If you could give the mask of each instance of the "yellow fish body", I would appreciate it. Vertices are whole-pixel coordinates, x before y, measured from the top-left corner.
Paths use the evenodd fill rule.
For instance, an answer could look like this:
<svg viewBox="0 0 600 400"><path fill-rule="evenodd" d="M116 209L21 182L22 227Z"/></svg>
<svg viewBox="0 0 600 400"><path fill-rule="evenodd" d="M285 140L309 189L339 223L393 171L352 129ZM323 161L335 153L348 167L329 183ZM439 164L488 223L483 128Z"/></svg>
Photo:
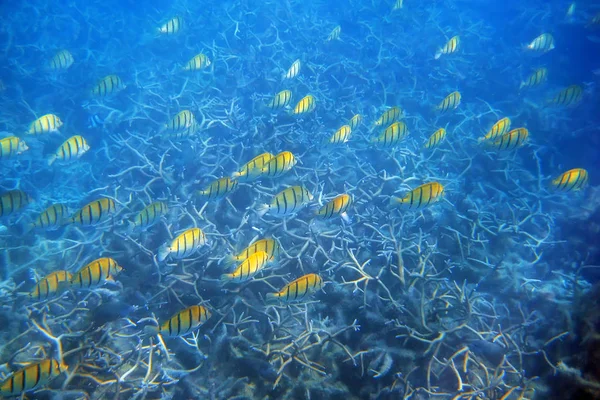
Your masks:
<svg viewBox="0 0 600 400"><path fill-rule="evenodd" d="M47 114L38 118L30 124L29 128L27 133L31 135L39 135L49 133L58 132L59 128L64 124L59 117L54 114Z"/></svg>
<svg viewBox="0 0 600 400"><path fill-rule="evenodd" d="M141 228L148 228L153 225L159 221L161 217L167 215L169 209L165 202L158 201L150 204L137 214L133 220L129 222L129 231L132 232L136 229Z"/></svg>
<svg viewBox="0 0 600 400"><path fill-rule="evenodd" d="M319 209L317 210L316 215L323 219L328 219L332 218L336 216L342 216L343 218L346 216L346 212L352 203L352 197L347 194L342 194L337 196L328 202Z"/></svg>
<svg viewBox="0 0 600 400"><path fill-rule="evenodd" d="M374 126L387 126L392 123L398 120L402 115L402 111L400 107L395 106L382 113L382 115L375 121Z"/></svg>
<svg viewBox="0 0 600 400"><path fill-rule="evenodd" d="M72 274L67 271L59 270L51 273L42 278L29 293L29 298L34 301L39 301L46 300L61 293L61 291L69 286L72 279Z"/></svg>
<svg viewBox="0 0 600 400"><path fill-rule="evenodd" d="M92 95L99 97L105 97L116 93L122 90L126 87L120 77L117 75L112 74L107 76L103 78L93 87L91 91Z"/></svg>
<svg viewBox="0 0 600 400"><path fill-rule="evenodd" d="M236 255L232 255L227 257L227 262L241 262L247 259L251 255L258 252L262 251L266 252L269 256L269 261L273 261L279 254L280 249L279 244L276 240L269 238L265 238L252 243L243 250Z"/></svg>
<svg viewBox="0 0 600 400"><path fill-rule="evenodd" d="M208 200L220 199L231 193L236 190L238 185L238 181L230 179L229 177L225 177L216 180L212 182L205 188L197 192L199 195L204 197Z"/></svg>
<svg viewBox="0 0 600 400"><path fill-rule="evenodd" d="M207 321L213 314L205 307L200 305L194 305L178 312L162 324L156 329L162 336L173 337L183 336L190 333L195 330Z"/></svg>
<svg viewBox="0 0 600 400"><path fill-rule="evenodd" d="M38 215L34 222L29 225L29 230L40 228L43 229L56 229L63 225L65 220L68 216L68 209L66 205L62 204L53 204L47 208L42 212Z"/></svg>
<svg viewBox="0 0 600 400"><path fill-rule="evenodd" d="M296 59L292 64L288 70L284 73L283 78L286 79L292 79L296 77L299 73L301 68L301 63L300 59Z"/></svg>
<svg viewBox="0 0 600 400"><path fill-rule="evenodd" d="M78 159L90 149L90 147L87 142L83 137L79 135L75 135L66 140L56 151L54 155L49 158L48 163L49 166L58 161L63 163L67 163Z"/></svg>
<svg viewBox="0 0 600 400"><path fill-rule="evenodd" d="M263 177L275 178L280 176L289 171L296 165L297 161L295 157L291 152L287 151L283 151L272 158L264 165L260 173L260 176Z"/></svg>
<svg viewBox="0 0 600 400"><path fill-rule="evenodd" d="M339 25L335 27L328 36L326 40L327 41L339 40L341 33L341 25L340 27Z"/></svg>
<svg viewBox="0 0 600 400"><path fill-rule="evenodd" d="M23 208L29 204L33 201L31 197L24 192L20 190L11 190L0 195L0 218L11 214Z"/></svg>
<svg viewBox="0 0 600 400"><path fill-rule="evenodd" d="M67 50L62 50L55 54L52 58L49 63L49 68L55 71L66 70L70 68L74 62L74 58L72 54Z"/></svg>
<svg viewBox="0 0 600 400"><path fill-rule="evenodd" d="M454 53L458 50L460 43L460 37L457 35L448 40L444 46L437 51L435 55L435 59L439 59L444 53L445 55Z"/></svg>
<svg viewBox="0 0 600 400"><path fill-rule="evenodd" d="M171 19L159 27L158 30L159 34L166 35L174 35L180 32L183 27L184 23L182 17L176 16Z"/></svg>
<svg viewBox="0 0 600 400"><path fill-rule="evenodd" d="M381 134L376 137L371 139L371 142L380 147L386 148L390 148L395 146L401 142L409 134L408 129L406 125L403 121L396 121L386 128Z"/></svg>
<svg viewBox="0 0 600 400"><path fill-rule="evenodd" d="M309 94L303 98L297 103L292 112L293 114L298 115L313 112L316 107L316 101L313 95Z"/></svg>
<svg viewBox="0 0 600 400"><path fill-rule="evenodd" d="M123 269L114 259L106 257L95 260L83 267L73 275L69 285L72 287L82 289L91 289L99 286L105 283L105 282L114 280L114 276L118 275Z"/></svg>
<svg viewBox="0 0 600 400"><path fill-rule="evenodd" d="M187 62L183 68L184 71L199 71L203 69L208 68L211 64L211 60L205 54L201 53L195 56Z"/></svg>
<svg viewBox="0 0 600 400"><path fill-rule="evenodd" d="M491 148L502 151L515 149L523 145L528 138L529 132L526 128L516 128L498 137L494 140L490 140L485 143Z"/></svg>
<svg viewBox="0 0 600 400"><path fill-rule="evenodd" d="M0 159L8 159L21 154L29 149L26 143L22 140L15 136L11 136L0 139Z"/></svg>
<svg viewBox="0 0 600 400"><path fill-rule="evenodd" d="M583 88L578 85L572 85L562 90L554 97L547 102L552 105L563 106L567 107L576 105L582 100L583 94Z"/></svg>
<svg viewBox="0 0 600 400"><path fill-rule="evenodd" d="M541 53L545 53L555 48L554 37L548 33L544 33L534 39L527 45L527 49L533 51Z"/></svg>
<svg viewBox="0 0 600 400"><path fill-rule="evenodd" d="M318 274L310 273L295 280L284 286L279 292L273 293L268 293L266 297L267 302L274 302L278 301L288 303L295 303L303 301L318 291L322 289L323 285L323 280Z"/></svg>
<svg viewBox="0 0 600 400"><path fill-rule="evenodd" d="M0 395L5 396L18 396L30 391L38 389L46 385L52 380L62 373L67 371L68 366L54 359L48 359L35 363L33 363L15 372L9 376L0 383Z"/></svg>
<svg viewBox="0 0 600 400"><path fill-rule="evenodd" d="M493 140L503 135L509 131L511 126L511 118L505 117L496 122L487 133L484 137L479 139L479 142L483 142L489 140Z"/></svg>
<svg viewBox="0 0 600 400"><path fill-rule="evenodd" d="M551 182L551 186L557 191L565 192L576 191L580 190L585 187L589 179L589 176L587 170L580 168L576 168L565 172L560 175Z"/></svg>
<svg viewBox="0 0 600 400"><path fill-rule="evenodd" d="M182 259L190 256L196 252L199 248L207 243L205 233L199 228L190 228L179 235L172 240L170 245L164 245L159 249L158 260L162 262L169 256L175 259Z"/></svg>
<svg viewBox="0 0 600 400"><path fill-rule="evenodd" d="M429 149L430 149L434 148L438 146L445 140L447 133L445 128L440 128L434 132L429 138L427 142L425 143L424 148Z"/></svg>
<svg viewBox="0 0 600 400"><path fill-rule="evenodd" d="M461 100L461 96L460 92L456 91L451 93L447 96L440 102L436 108L440 112L444 113L451 109L453 110L457 108L460 104Z"/></svg>
<svg viewBox="0 0 600 400"><path fill-rule="evenodd" d="M240 283L248 281L264 268L271 259L270 255L264 251L259 251L252 254L237 267L232 273L224 274L221 277L221 281L226 282L230 281L231 282Z"/></svg>
<svg viewBox="0 0 600 400"><path fill-rule="evenodd" d="M547 80L548 72L547 68L538 68L520 84L520 89L525 88L529 88L539 86Z"/></svg>
<svg viewBox="0 0 600 400"><path fill-rule="evenodd" d="M272 111L276 111L281 109L289 105L291 101L292 96L292 92L289 90L283 90L276 94L272 100L266 106Z"/></svg>
<svg viewBox="0 0 600 400"><path fill-rule="evenodd" d="M77 224L84 226L93 226L101 223L107 220L115 214L116 210L116 206L114 200L107 198L102 198L97 200L96 200L89 203L73 214L66 222Z"/></svg>
<svg viewBox="0 0 600 400"><path fill-rule="evenodd" d="M362 115L358 114L355 114L350 120L348 124L353 132L355 130L359 127L363 120Z"/></svg>
<svg viewBox="0 0 600 400"><path fill-rule="evenodd" d="M242 166L239 171L233 173L231 178L241 182L247 182L252 181L259 178L265 165L274 157L271 153L266 152L259 155L255 157L251 160Z"/></svg>
<svg viewBox="0 0 600 400"><path fill-rule="evenodd" d="M415 208L416 209L425 207L440 200L444 193L444 186L438 182L430 182L417 187L409 192L402 198L392 197L391 204L401 204L410 208Z"/></svg>
<svg viewBox="0 0 600 400"><path fill-rule="evenodd" d="M344 125L338 129L327 141L326 144L336 145L345 143L349 141L352 131L350 125Z"/></svg>
<svg viewBox="0 0 600 400"><path fill-rule="evenodd" d="M292 186L283 190L274 196L270 204L265 204L259 207L257 211L258 215L261 217L268 213L274 216L284 217L293 214L302 208L306 204L313 199L312 194L304 186Z"/></svg>

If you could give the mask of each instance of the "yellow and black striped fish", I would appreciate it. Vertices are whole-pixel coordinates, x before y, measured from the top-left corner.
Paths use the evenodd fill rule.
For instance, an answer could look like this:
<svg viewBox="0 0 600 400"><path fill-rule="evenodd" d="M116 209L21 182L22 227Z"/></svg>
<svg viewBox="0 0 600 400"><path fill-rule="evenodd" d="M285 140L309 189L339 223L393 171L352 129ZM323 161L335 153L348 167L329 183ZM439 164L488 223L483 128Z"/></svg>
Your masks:
<svg viewBox="0 0 600 400"><path fill-rule="evenodd" d="M341 26L338 25L333 29L329 35L326 40L327 41L339 40L341 33Z"/></svg>
<svg viewBox="0 0 600 400"><path fill-rule="evenodd" d="M448 40L444 46L437 51L435 55L435 59L439 59L440 58L442 54L451 54L457 51L460 44L460 37L457 35Z"/></svg>
<svg viewBox="0 0 600 400"><path fill-rule="evenodd" d="M521 82L519 89L525 88L529 88L539 86L547 80L548 72L547 68L543 67L535 70L531 75Z"/></svg>
<svg viewBox="0 0 600 400"><path fill-rule="evenodd" d="M33 135L41 135L41 134L57 132L59 128L64 124L59 117L54 114L47 114L38 118L30 124L29 128L27 133Z"/></svg>
<svg viewBox="0 0 600 400"><path fill-rule="evenodd" d="M190 228L180 234L172 240L170 245L165 244L159 249L158 256L158 260L162 262L170 255L173 259L182 259L190 256L207 243L205 233L199 228Z"/></svg>
<svg viewBox="0 0 600 400"><path fill-rule="evenodd" d="M438 182L430 182L417 187L406 194L403 198L395 197L391 197L391 204L401 204L407 206L410 208L420 208L425 207L432 203L439 201L444 193L444 186Z"/></svg>
<svg viewBox="0 0 600 400"><path fill-rule="evenodd" d="M267 302L272 303L278 301L289 303L301 302L323 288L323 280L318 274L310 273L295 280L286 285L277 293L267 293L266 298Z"/></svg>
<svg viewBox="0 0 600 400"><path fill-rule="evenodd" d="M396 0L392 10L398 10L403 8L403 0Z"/></svg>
<svg viewBox="0 0 600 400"><path fill-rule="evenodd" d="M319 209L317 210L316 215L321 218L325 219L329 219L336 216L342 216L343 219L346 214L346 212L352 203L352 197L347 194L340 194L328 202Z"/></svg>
<svg viewBox="0 0 600 400"><path fill-rule="evenodd" d="M207 200L211 200L220 199L232 192L235 191L238 185L238 181L230 179L229 177L225 177L216 180L210 183L207 187L202 190L197 191L198 195L205 197Z"/></svg>
<svg viewBox="0 0 600 400"><path fill-rule="evenodd" d="M429 149L437 147L441 142L445 140L447 133L445 128L440 128L434 132L429 138L427 142L425 143L424 148Z"/></svg>
<svg viewBox="0 0 600 400"><path fill-rule="evenodd" d="M46 385L52 380L62 373L67 371L68 366L53 359L47 359L40 362L33 363L15 372L9 376L0 383L0 395L5 396L17 396L30 391L38 389Z"/></svg>
<svg viewBox="0 0 600 400"><path fill-rule="evenodd" d="M254 242L247 247L236 255L231 255L226 258L227 262L241 262L247 259L251 255L257 252L262 251L266 252L269 256L270 261L274 260L279 254L280 249L279 244L275 239L269 238L264 238L266 239L261 239Z"/></svg>
<svg viewBox="0 0 600 400"><path fill-rule="evenodd" d="M116 208L114 200L107 198L100 198L89 203L76 212L68 219L67 223L73 223L85 226L91 226L99 224L109 219L116 212Z"/></svg>
<svg viewBox="0 0 600 400"><path fill-rule="evenodd" d="M0 139L0 159L7 159L21 154L30 149L25 142L17 137L13 136Z"/></svg>
<svg viewBox="0 0 600 400"><path fill-rule="evenodd" d="M482 142L495 139L503 135L509 131L511 126L511 118L505 117L495 123L483 138L481 138L477 141Z"/></svg>
<svg viewBox="0 0 600 400"><path fill-rule="evenodd" d="M196 121L194 115L191 111L187 110L182 110L177 114L168 122L164 125L163 129L165 129L174 134L180 133L187 130L191 128L195 125Z"/></svg>
<svg viewBox="0 0 600 400"><path fill-rule="evenodd" d="M72 279L72 274L67 271L59 270L60 271L55 271L45 276L45 277L38 281L34 288L29 293L29 298L34 301L40 301L49 299L61 293L65 289L69 287Z"/></svg>
<svg viewBox="0 0 600 400"><path fill-rule="evenodd" d="M55 161L59 161L62 163L67 163L78 159L90 149L90 147L87 142L83 137L79 135L75 135L66 140L48 160L48 166L52 165Z"/></svg>
<svg viewBox="0 0 600 400"><path fill-rule="evenodd" d="M408 129L406 125L403 121L396 121L389 126L379 135L371 139L371 142L380 147L388 148L396 146L399 143L409 134Z"/></svg>
<svg viewBox="0 0 600 400"><path fill-rule="evenodd" d="M210 66L211 62L209 58L205 54L201 53L195 56L187 62L183 68L183 71L198 71L206 68Z"/></svg>
<svg viewBox="0 0 600 400"><path fill-rule="evenodd" d="M212 314L206 307L199 305L194 305L180 311L174 315L168 320L161 324L160 327L155 327L151 330L158 331L162 336L171 337L176 337L183 336L192 332L202 325L210 318Z"/></svg>
<svg viewBox="0 0 600 400"><path fill-rule="evenodd" d="M237 283L240 283L248 281L264 268L271 259L270 255L264 251L259 251L252 254L237 267L232 273L224 274L221 277L221 281L225 282L229 281Z"/></svg>
<svg viewBox="0 0 600 400"><path fill-rule="evenodd" d="M598 12L591 18L589 23L588 26L595 26L600 25L600 12Z"/></svg>
<svg viewBox="0 0 600 400"><path fill-rule="evenodd" d="M62 204L53 204L47 208L42 212L38 215L34 222L29 225L29 230L36 229L56 229L63 225L65 220L68 216L68 209L66 205Z"/></svg>
<svg viewBox="0 0 600 400"><path fill-rule="evenodd" d="M304 186L292 186L283 190L274 196L270 204L262 204L257 211L260 216L264 216L267 212L272 215L281 217L290 215L301 209L304 205L313 200L313 196Z"/></svg>
<svg viewBox="0 0 600 400"><path fill-rule="evenodd" d="M578 104L581 100L583 96L583 90L581 86L577 85L572 85L562 90L554 97L547 102L552 105L563 106L574 106Z"/></svg>
<svg viewBox="0 0 600 400"><path fill-rule="evenodd" d="M71 287L82 289L90 289L101 285L108 281L114 280L114 276L118 275L123 269L114 259L106 257L95 260L83 267L74 274L70 282Z"/></svg>
<svg viewBox="0 0 600 400"><path fill-rule="evenodd" d="M357 129L360 124L361 124L363 119L361 114L355 114L350 120L348 124L353 131Z"/></svg>
<svg viewBox="0 0 600 400"><path fill-rule="evenodd" d="M264 167L274 156L270 153L266 152L259 155L255 157L251 160L242 166L239 171L233 173L231 178L242 182L248 182L257 179L260 175Z"/></svg>
<svg viewBox="0 0 600 400"><path fill-rule="evenodd" d="M272 178L278 177L282 175L290 170L296 165L297 161L295 157L291 152L287 151L283 151L278 154L269 160L263 167L260 173L261 178L262 176Z"/></svg>
<svg viewBox="0 0 600 400"><path fill-rule="evenodd" d="M583 188L587 183L589 179L587 170L580 168L576 168L570 170L563 173L553 180L552 179L551 185L555 190L563 192L577 191Z"/></svg>
<svg viewBox="0 0 600 400"><path fill-rule="evenodd" d="M387 126L393 122L399 119L402 115L402 111L400 107L395 106L382 113L382 115L375 121L374 126Z"/></svg>
<svg viewBox="0 0 600 400"><path fill-rule="evenodd" d="M334 145L346 143L350 138L352 131L350 125L344 125L338 129L327 141L328 142L325 143Z"/></svg>
<svg viewBox="0 0 600 400"><path fill-rule="evenodd" d="M164 24L158 28L158 30L159 34L168 35L174 35L180 32L180 31L183 27L183 20L180 16L175 16Z"/></svg>
<svg viewBox="0 0 600 400"><path fill-rule="evenodd" d="M276 111L281 109L289 105L291 101L292 95L291 90L282 90L274 96L274 97L266 106L272 111Z"/></svg>
<svg viewBox="0 0 600 400"><path fill-rule="evenodd" d="M298 59L294 61L290 67L283 76L283 79L292 79L296 77L299 73L301 68L301 63L300 59Z"/></svg>
<svg viewBox="0 0 600 400"><path fill-rule="evenodd" d="M74 62L74 58L72 54L67 50L61 50L53 56L49 63L49 66L51 70L57 71L61 70L65 70L71 67Z"/></svg>
<svg viewBox="0 0 600 400"><path fill-rule="evenodd" d="M528 50L535 51L535 52L544 53L549 51L555 48L554 39L552 35L548 33L544 33L534 39L526 46Z"/></svg>
<svg viewBox="0 0 600 400"><path fill-rule="evenodd" d="M442 113L444 113L451 109L453 110L457 108L460 104L461 100L461 95L459 91L454 91L444 98L441 103L437 105L436 109Z"/></svg>
<svg viewBox="0 0 600 400"><path fill-rule="evenodd" d="M141 228L148 228L158 222L162 216L165 216L169 210L167 204L164 202L158 201L150 204L137 214L133 220L134 221L129 221L129 231L132 232L136 229Z"/></svg>
<svg viewBox="0 0 600 400"><path fill-rule="evenodd" d="M11 190L0 195L0 218L11 214L17 211L26 206L33 201L31 197L24 192L20 190Z"/></svg>
<svg viewBox="0 0 600 400"><path fill-rule="evenodd" d="M528 130L525 128L516 128L498 137L493 141L487 141L486 144L491 148L502 151L507 150L512 150L522 146L527 139L529 134Z"/></svg>
<svg viewBox="0 0 600 400"><path fill-rule="evenodd" d="M100 97L108 96L116 93L126 87L121 79L118 75L113 74L105 77L101 79L91 91L92 95Z"/></svg>
<svg viewBox="0 0 600 400"><path fill-rule="evenodd" d="M316 107L316 101L313 95L309 94L303 98L297 103L292 112L293 114L298 115L313 112Z"/></svg>

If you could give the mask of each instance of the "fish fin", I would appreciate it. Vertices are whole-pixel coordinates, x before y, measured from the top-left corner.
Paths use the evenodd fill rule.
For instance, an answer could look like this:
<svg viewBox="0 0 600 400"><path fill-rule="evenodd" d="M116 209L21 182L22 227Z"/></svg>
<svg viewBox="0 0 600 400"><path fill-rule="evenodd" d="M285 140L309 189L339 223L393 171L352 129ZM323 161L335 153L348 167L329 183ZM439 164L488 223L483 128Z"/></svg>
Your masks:
<svg viewBox="0 0 600 400"><path fill-rule="evenodd" d="M157 258L158 256L158 261L161 262L165 260L168 256L170 254L170 250L168 245L165 244L159 248Z"/></svg>
<svg viewBox="0 0 600 400"><path fill-rule="evenodd" d="M256 211L260 218L261 217L262 217L269 211L270 207L268 204L262 204L260 205L259 205Z"/></svg>
<svg viewBox="0 0 600 400"><path fill-rule="evenodd" d="M390 198L390 203L388 203L392 206L397 206L403 203L402 198L393 196L391 197Z"/></svg>
<svg viewBox="0 0 600 400"><path fill-rule="evenodd" d="M350 224L352 223L352 218L346 213L348 212L344 212L341 214L340 215L342 219L345 223Z"/></svg>
<svg viewBox="0 0 600 400"><path fill-rule="evenodd" d="M129 234L133 233L136 227L135 223L131 221L128 221L128 232Z"/></svg>

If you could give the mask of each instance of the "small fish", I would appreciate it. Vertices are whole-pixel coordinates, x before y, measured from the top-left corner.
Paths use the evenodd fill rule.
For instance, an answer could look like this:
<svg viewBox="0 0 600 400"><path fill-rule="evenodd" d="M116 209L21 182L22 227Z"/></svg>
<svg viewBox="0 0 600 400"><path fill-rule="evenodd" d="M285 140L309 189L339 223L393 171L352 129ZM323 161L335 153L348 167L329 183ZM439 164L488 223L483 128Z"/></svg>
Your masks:
<svg viewBox="0 0 600 400"><path fill-rule="evenodd" d="M444 186L438 182L430 182L417 187L406 194L403 198L395 197L391 197L391 205L400 204L404 205L410 208L420 208L425 207L440 200L444 193Z"/></svg>
<svg viewBox="0 0 600 400"><path fill-rule="evenodd" d="M599 12L593 16L590 20L590 21L589 25L592 26L600 25L600 12Z"/></svg>
<svg viewBox="0 0 600 400"><path fill-rule="evenodd" d="M34 288L28 294L30 299L34 301L40 301L49 299L58 295L65 289L70 286L70 283L73 277L68 271L60 270L58 271L54 271L38 281Z"/></svg>
<svg viewBox="0 0 600 400"><path fill-rule="evenodd" d="M182 110L177 114L168 122L164 125L163 129L167 129L170 133L175 134L181 133L190 129L196 124L196 120L193 113L188 110Z"/></svg>
<svg viewBox="0 0 600 400"><path fill-rule="evenodd" d="M547 68L539 68L534 71L528 78L521 82L520 89L525 88L529 88L538 86L545 82L547 79L548 72Z"/></svg>
<svg viewBox="0 0 600 400"><path fill-rule="evenodd" d="M374 126L387 126L393 122L399 119L402 115L402 111L400 107L395 106L382 113L382 115L375 121Z"/></svg>
<svg viewBox="0 0 600 400"><path fill-rule="evenodd" d="M341 33L341 25L340 27L339 25L334 28L333 29L329 35L326 40L327 41L339 40Z"/></svg>
<svg viewBox="0 0 600 400"><path fill-rule="evenodd" d="M20 190L10 190L12 191L5 192L0 195L0 218L11 214L30 204L33 200L29 195L24 192Z"/></svg>
<svg viewBox="0 0 600 400"><path fill-rule="evenodd" d="M43 229L48 230L53 229L57 229L63 225L64 225L64 221L68 215L68 209L66 205L62 204L53 204L40 213L35 220L35 221L29 224L28 231L35 229Z"/></svg>
<svg viewBox="0 0 600 400"><path fill-rule="evenodd" d="M551 182L551 186L557 191L565 192L569 192L573 190L577 191L583 188L588 183L589 178L587 170L580 168L576 168L565 172L560 175Z"/></svg>
<svg viewBox="0 0 600 400"><path fill-rule="evenodd" d="M340 216L345 219L348 219L346 212L352 203L352 197L347 194L342 194L337 196L328 202L319 209L317 210L316 215L323 219L328 219L332 218L336 216Z"/></svg>
<svg viewBox="0 0 600 400"><path fill-rule="evenodd" d="M40 135L42 134L58 132L59 128L64 124L59 117L53 114L47 114L38 118L30 124L29 128L27 133L31 135Z"/></svg>
<svg viewBox="0 0 600 400"><path fill-rule="evenodd" d="M91 91L92 95L99 97L105 97L116 93L122 90L126 87L123 82L119 76L112 74L114 75L109 75L101 79Z"/></svg>
<svg viewBox="0 0 600 400"><path fill-rule="evenodd" d="M180 234L172 240L170 246L166 244L159 249L158 256L158 260L162 262L169 256L175 259L182 259L190 256L207 243L205 233L199 228L190 228Z"/></svg>
<svg viewBox="0 0 600 400"><path fill-rule="evenodd" d="M130 233L137 229L142 228L146 229L150 227L159 221L161 217L166 216L169 210L167 204L164 202L158 201L150 204L137 214L133 220L134 221L129 221L129 231Z"/></svg>
<svg viewBox="0 0 600 400"><path fill-rule="evenodd" d="M129 314L130 314L137 309L137 307L116 299L113 299L107 302L104 302L89 312L88 323L91 329L96 329L116 320L123 318L127 318Z"/></svg>
<svg viewBox="0 0 600 400"><path fill-rule="evenodd" d="M264 268L271 259L270 255L264 251L259 251L252 254L237 267L232 273L224 274L220 277L222 282L231 282L240 283L248 281Z"/></svg>
<svg viewBox="0 0 600 400"><path fill-rule="evenodd" d="M350 120L348 124L350 127L352 131L356 130L360 124L361 124L363 119L362 115L358 114L355 114Z"/></svg>
<svg viewBox="0 0 600 400"><path fill-rule="evenodd" d="M389 126L379 135L371 139L371 142L379 147L390 148L395 146L401 142L408 134L408 129L406 125L403 121L396 121Z"/></svg>
<svg viewBox="0 0 600 400"><path fill-rule="evenodd" d="M274 156L270 153L266 152L259 155L255 157L251 160L242 166L239 171L232 173L232 179L236 179L240 182L248 182L257 179L260 175L264 167Z"/></svg>
<svg viewBox="0 0 600 400"><path fill-rule="evenodd" d="M51 166L54 162L58 160L62 163L68 163L74 161L78 159L90 149L90 147L87 142L83 137L79 135L75 135L66 140L48 160L48 165Z"/></svg>
<svg viewBox="0 0 600 400"><path fill-rule="evenodd" d="M351 127L348 125L344 125L338 129L326 142L328 144L336 145L346 143L350 138L352 131Z"/></svg>
<svg viewBox="0 0 600 400"><path fill-rule="evenodd" d="M529 131L525 128L516 128L498 137L492 141L490 140L486 142L488 147L503 151L506 150L512 150L522 146L528 137Z"/></svg>
<svg viewBox="0 0 600 400"><path fill-rule="evenodd" d="M403 8L403 0L396 0L394 6L393 5L393 10L398 10Z"/></svg>
<svg viewBox="0 0 600 400"><path fill-rule="evenodd" d="M55 54L52 58L49 63L49 68L55 71L66 70L70 68L74 62L74 58L72 54L67 50L62 50Z"/></svg>
<svg viewBox="0 0 600 400"><path fill-rule="evenodd" d="M247 259L251 255L260 251L266 252L269 256L269 261L273 261L279 254L280 249L279 244L277 241L271 238L264 238L266 239L261 239L254 242L247 247L236 255L231 255L226 258L228 263L235 262L241 262Z"/></svg>
<svg viewBox="0 0 600 400"><path fill-rule="evenodd" d="M238 181L230 179L229 177L225 177L216 180L210 183L207 187L202 190L197 191L198 195L202 196L206 198L206 200L213 200L220 199L231 193L235 191L238 185Z"/></svg>
<svg viewBox="0 0 600 400"><path fill-rule="evenodd" d="M93 114L88 117L88 124L87 128L90 129L94 129L103 126L104 122L104 120L100 118L97 114Z"/></svg>
<svg viewBox="0 0 600 400"><path fill-rule="evenodd" d="M119 274L123 269L114 259L106 257L100 258L93 261L83 267L75 273L70 281L70 286L81 289L91 289L99 286L108 281L113 281L115 276Z"/></svg>
<svg viewBox="0 0 600 400"><path fill-rule="evenodd" d="M280 301L280 302L291 303L301 302L313 294L322 289L323 285L323 280L318 274L310 273L295 280L286 285L277 293L268 293L265 300L269 303Z"/></svg>
<svg viewBox="0 0 600 400"><path fill-rule="evenodd" d="M446 54L445 55L454 53L457 51L460 44L460 37L457 35L448 40L445 45L436 52L435 57L436 60L440 58L442 54Z"/></svg>
<svg viewBox="0 0 600 400"><path fill-rule="evenodd" d="M93 226L101 223L109 219L116 212L116 208L114 200L107 198L100 198L89 203L73 214L65 223L72 223L84 226Z"/></svg>
<svg viewBox="0 0 600 400"><path fill-rule="evenodd" d="M17 137L13 136L11 136L0 139L0 159L7 159L21 154L30 149L25 142Z"/></svg>
<svg viewBox="0 0 600 400"><path fill-rule="evenodd" d="M282 217L291 215L301 209L304 205L313 200L313 196L304 186L292 186L283 190L274 196L270 204L264 204L259 207L257 211L258 215L262 217L267 213L276 216Z"/></svg>
<svg viewBox="0 0 600 400"><path fill-rule="evenodd" d="M437 105L436 109L442 113L444 113L451 109L453 110L457 108L460 104L461 100L461 95L459 91L454 91L444 98L444 99L441 103Z"/></svg>
<svg viewBox="0 0 600 400"><path fill-rule="evenodd" d="M583 96L583 88L578 85L572 85L562 90L551 99L548 102L549 104L559 106L574 106L578 104L581 100Z"/></svg>
<svg viewBox="0 0 600 400"><path fill-rule="evenodd" d="M511 118L505 117L495 123L483 138L481 138L477 141L482 142L495 139L503 135L509 131L511 126Z"/></svg>
<svg viewBox="0 0 600 400"><path fill-rule="evenodd" d="M447 133L445 128L440 128L434 132L429 138L427 142L425 143L424 148L429 149L435 148L439 145L445 140Z"/></svg>
<svg viewBox="0 0 600 400"><path fill-rule="evenodd" d="M283 79L292 79L296 77L299 73L301 68L301 63L300 59L296 59L292 64L288 70L283 75Z"/></svg>
<svg viewBox="0 0 600 400"><path fill-rule="evenodd" d="M276 94L272 100L266 106L272 111L276 111L288 106L290 104L292 97L292 92L289 90L283 90Z"/></svg>
<svg viewBox="0 0 600 400"><path fill-rule="evenodd" d="M297 103L292 112L293 114L298 115L313 112L316 107L316 101L313 95L309 94L303 98Z"/></svg>
<svg viewBox="0 0 600 400"><path fill-rule="evenodd" d="M180 31L183 27L183 20L180 16L175 16L164 24L158 28L158 30L159 34L168 35L174 35L180 32Z"/></svg>
<svg viewBox="0 0 600 400"><path fill-rule="evenodd" d="M295 157L291 152L287 151L283 151L278 154L269 160L263 167L260 173L260 176L263 177L275 178L280 176L289 171L296 165L297 161Z"/></svg>
<svg viewBox="0 0 600 400"><path fill-rule="evenodd" d="M532 40L526 47L529 50L534 51L540 53L545 53L555 48L554 39L552 35L548 33L544 33Z"/></svg>
<svg viewBox="0 0 600 400"><path fill-rule="evenodd" d="M150 327L150 332L157 333L167 337L176 337L183 336L190 333L198 328L208 320L213 315L206 307L199 305L194 305L178 312L158 327Z"/></svg>
<svg viewBox="0 0 600 400"><path fill-rule="evenodd" d="M208 68L211 64L210 59L205 54L201 53L195 56L187 62L183 68L183 71L199 71L203 69Z"/></svg>
<svg viewBox="0 0 600 400"><path fill-rule="evenodd" d="M44 386L62 373L68 371L68 366L54 359L47 359L40 362L30 364L23 368L13 373L0 383L0 395L5 396L18 396L30 391L35 390Z"/></svg>

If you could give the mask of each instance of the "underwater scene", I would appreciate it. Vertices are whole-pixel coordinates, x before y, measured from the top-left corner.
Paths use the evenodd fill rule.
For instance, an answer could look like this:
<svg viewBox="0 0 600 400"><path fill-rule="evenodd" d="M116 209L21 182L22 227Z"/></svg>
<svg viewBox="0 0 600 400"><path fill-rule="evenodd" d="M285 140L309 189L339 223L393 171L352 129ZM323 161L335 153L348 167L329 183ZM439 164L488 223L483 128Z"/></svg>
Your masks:
<svg viewBox="0 0 600 400"><path fill-rule="evenodd" d="M89 0L2 1L0 14L0 399L187 399L481 400L600 399L600 1L529 0L221 0Z"/></svg>

